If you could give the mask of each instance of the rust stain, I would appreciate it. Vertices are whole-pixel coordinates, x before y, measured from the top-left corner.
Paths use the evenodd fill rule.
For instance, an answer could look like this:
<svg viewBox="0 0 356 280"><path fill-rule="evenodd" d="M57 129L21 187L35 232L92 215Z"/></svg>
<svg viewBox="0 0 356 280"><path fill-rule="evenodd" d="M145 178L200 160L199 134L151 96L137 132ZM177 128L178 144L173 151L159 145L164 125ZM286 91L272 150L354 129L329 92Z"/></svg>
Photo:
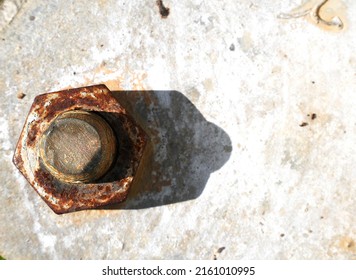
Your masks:
<svg viewBox="0 0 356 280"><path fill-rule="evenodd" d="M28 127L27 146L33 147L37 140L42 134L44 132L41 128L44 124L48 124L62 112L81 109L91 111L109 111L116 110L123 114L124 108L117 103L109 93L108 89L103 85L98 85L100 86L78 88L45 94L37 96L34 101L35 106L34 106L32 111L40 117L30 123ZM94 95L90 94L94 92Z"/></svg>
<svg viewBox="0 0 356 280"><path fill-rule="evenodd" d="M86 76L85 79L85 84L91 84L95 79L96 81L97 76L105 76L103 77L110 75L115 77L110 79L104 78L100 80L100 83L104 84L112 91L117 91L124 90L123 84L125 80L128 81L131 86L131 90L144 90L145 88L144 81L147 77L147 73L136 73L132 71L127 67L124 72L126 73L125 77L119 75L115 75L116 71L111 69L107 68L106 63L103 63L93 70L94 75Z"/></svg>
<svg viewBox="0 0 356 280"><path fill-rule="evenodd" d="M351 238L347 236L342 236L344 237L340 237L340 239L338 241L338 247L344 251L355 253L356 253L356 245L355 241Z"/></svg>
<svg viewBox="0 0 356 280"><path fill-rule="evenodd" d="M105 84L109 90L114 91L118 91L125 90L123 84L125 83L130 85L130 90L146 90L145 80L147 77L147 73L138 73L131 70L127 67L122 71L126 74L123 76L116 71L107 67L105 61L97 67L91 70L89 74L84 74L82 78L84 81L82 82L71 84L65 87L62 87L62 90L75 88L78 87L85 87L86 85L97 84ZM76 76L79 73L74 72ZM59 85L59 81L55 84ZM107 78L108 75L111 78Z"/></svg>
<svg viewBox="0 0 356 280"><path fill-rule="evenodd" d="M112 70L106 67L106 63L105 62L101 63L94 71L94 74L102 74L100 73L107 74L111 74L115 72L115 71Z"/></svg>
<svg viewBox="0 0 356 280"><path fill-rule="evenodd" d="M114 79L110 80L105 80L101 82L103 83L112 91L118 91L122 90L121 83L122 82L118 79Z"/></svg>
<svg viewBox="0 0 356 280"><path fill-rule="evenodd" d="M136 79L135 77L133 85L133 90L137 90L137 91L146 89L144 82L144 81L147 77L147 73L142 73L144 74L136 75Z"/></svg>
<svg viewBox="0 0 356 280"><path fill-rule="evenodd" d="M95 208L109 204L122 202L127 198L128 192L128 187L125 186L131 182L131 178L125 178L117 182L90 184L73 184L62 182L53 177L50 173L43 169L35 170L35 182L40 185L40 189L34 189L40 194L40 190L45 192L45 195L41 197L55 213L60 214L81 210Z"/></svg>

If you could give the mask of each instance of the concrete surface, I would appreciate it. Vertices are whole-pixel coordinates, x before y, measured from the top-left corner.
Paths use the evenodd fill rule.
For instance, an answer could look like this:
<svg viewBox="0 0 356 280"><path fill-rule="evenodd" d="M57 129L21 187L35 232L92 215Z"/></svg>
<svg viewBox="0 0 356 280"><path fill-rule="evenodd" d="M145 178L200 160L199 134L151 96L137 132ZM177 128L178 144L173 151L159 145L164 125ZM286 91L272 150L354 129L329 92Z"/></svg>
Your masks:
<svg viewBox="0 0 356 280"><path fill-rule="evenodd" d="M276 17L281 13L288 13L302 4L301 0L233 1L178 1L164 0L163 4L170 9L168 17L162 18L155 0L137 1L50 1L29 0L16 2L22 4L11 20L1 19L7 22L0 33L0 84L1 88L0 123L0 255L10 259L211 259L215 257L219 259L356 259L356 177L355 128L356 52L356 2L351 0L332 0L319 12L329 21L337 15L346 25L341 31L318 24L308 14L298 18L283 19ZM103 82L114 91L127 90L128 105L155 135L152 162L146 164L146 179L126 204L103 210L84 211L58 216L49 209L11 163L14 149L28 111L35 96L41 93ZM308 2L312 7L317 1Z"/></svg>

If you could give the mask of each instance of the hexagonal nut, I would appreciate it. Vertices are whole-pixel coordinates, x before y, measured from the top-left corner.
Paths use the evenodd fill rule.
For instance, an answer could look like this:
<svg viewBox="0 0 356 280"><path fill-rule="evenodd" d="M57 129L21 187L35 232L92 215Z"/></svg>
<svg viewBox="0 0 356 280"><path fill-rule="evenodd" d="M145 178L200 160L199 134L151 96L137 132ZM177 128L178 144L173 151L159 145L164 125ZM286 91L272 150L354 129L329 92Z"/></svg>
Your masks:
<svg viewBox="0 0 356 280"><path fill-rule="evenodd" d="M113 95L105 85L91 86L54 92L40 95L35 98L17 144L13 160L15 165L40 196L56 214L60 214L79 210L96 208L107 204L123 202L127 197L129 189L135 178L148 138L146 133ZM95 119L87 125L88 129L84 131L80 124L86 122L87 115ZM63 170L70 168L72 173L67 176L61 176ZM78 177L76 173L81 173L82 169L86 169L86 176ZM60 128L60 122L63 122L64 116L73 123L64 123ZM57 173L51 170L51 163L58 167ZM83 166L89 161L94 164ZM108 140L103 141L99 134ZM78 145L70 144L76 140ZM88 137L96 138L88 141ZM99 167L104 169L96 172ZM92 145L102 145L96 148ZM56 141L61 143L57 146ZM111 140L113 134L115 139ZM48 140L50 134L52 139ZM91 177L92 173L97 175ZM43 148L45 142L47 146ZM110 147L106 149L110 142ZM97 159L94 163L93 158ZM51 145L47 143L51 141Z"/></svg>

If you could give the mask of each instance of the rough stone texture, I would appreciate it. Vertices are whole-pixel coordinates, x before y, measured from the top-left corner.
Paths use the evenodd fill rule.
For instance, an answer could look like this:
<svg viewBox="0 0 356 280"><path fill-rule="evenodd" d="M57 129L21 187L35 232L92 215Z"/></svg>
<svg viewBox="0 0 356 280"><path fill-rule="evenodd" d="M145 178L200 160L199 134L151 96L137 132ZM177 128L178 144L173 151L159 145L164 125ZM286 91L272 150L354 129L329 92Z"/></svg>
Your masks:
<svg viewBox="0 0 356 280"><path fill-rule="evenodd" d="M170 9L167 18L161 17L155 0L137 1L50 1L28 0L0 34L0 80L1 92L0 115L0 204L0 255L10 259L211 259L220 247L226 248L218 255L218 259L356 259L356 172L355 90L356 86L356 1L344 0L342 8L337 1L324 12L343 11L347 20L345 29L341 32L327 31L316 26L309 18L277 19L279 13L289 11L301 4L300 0L278 1L201 1L162 1ZM14 167L11 160L18 137L30 106L35 96L41 93L103 82L112 90L129 90L122 95L153 136L152 160L147 163L142 181L126 204L103 210L83 211L59 216L53 213ZM23 99L16 98L20 92L26 95Z"/></svg>
<svg viewBox="0 0 356 280"><path fill-rule="evenodd" d="M10 24L18 12L25 1L26 0L0 0L0 31L4 28L9 24Z"/></svg>

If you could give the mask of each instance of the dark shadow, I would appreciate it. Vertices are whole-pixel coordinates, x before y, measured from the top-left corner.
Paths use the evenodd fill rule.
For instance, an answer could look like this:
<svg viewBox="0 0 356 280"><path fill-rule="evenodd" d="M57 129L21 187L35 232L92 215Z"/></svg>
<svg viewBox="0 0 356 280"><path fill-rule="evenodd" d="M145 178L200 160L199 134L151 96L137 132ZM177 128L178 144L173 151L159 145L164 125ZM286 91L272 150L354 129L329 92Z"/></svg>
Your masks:
<svg viewBox="0 0 356 280"><path fill-rule="evenodd" d="M232 150L231 141L227 133L217 126L207 121L197 109L182 93L175 91L119 91L113 93L119 102L127 109L137 122L146 132L150 138L138 171L126 202L107 206L102 209L140 209L170 204L195 199L201 195L209 178L210 174L223 166L229 158Z"/></svg>

